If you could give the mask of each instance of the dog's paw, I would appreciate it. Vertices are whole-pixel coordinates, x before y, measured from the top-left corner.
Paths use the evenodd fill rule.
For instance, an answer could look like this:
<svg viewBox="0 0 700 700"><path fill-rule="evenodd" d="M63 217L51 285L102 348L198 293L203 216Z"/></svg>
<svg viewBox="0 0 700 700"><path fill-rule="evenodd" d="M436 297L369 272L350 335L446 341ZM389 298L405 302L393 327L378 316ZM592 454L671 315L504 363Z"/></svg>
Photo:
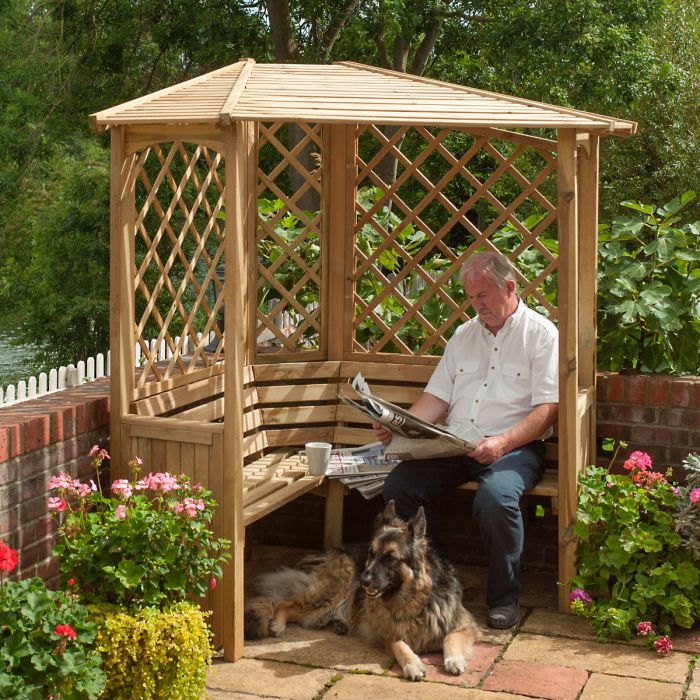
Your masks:
<svg viewBox="0 0 700 700"><path fill-rule="evenodd" d="M286 623L282 621L273 619L270 623L269 628L270 634L275 637L279 637L283 635L286 629Z"/></svg>
<svg viewBox="0 0 700 700"><path fill-rule="evenodd" d="M425 677L426 670L424 665L418 658L415 661L407 663L402 669L403 675L406 679L413 681L418 681Z"/></svg>
<svg viewBox="0 0 700 700"><path fill-rule="evenodd" d="M349 629L347 624L344 620L340 619L333 619L332 622L332 628L335 633L339 635L346 635Z"/></svg>
<svg viewBox="0 0 700 700"><path fill-rule="evenodd" d="M453 675L459 675L465 671L467 667L467 661L462 657L444 657L444 667L446 672Z"/></svg>

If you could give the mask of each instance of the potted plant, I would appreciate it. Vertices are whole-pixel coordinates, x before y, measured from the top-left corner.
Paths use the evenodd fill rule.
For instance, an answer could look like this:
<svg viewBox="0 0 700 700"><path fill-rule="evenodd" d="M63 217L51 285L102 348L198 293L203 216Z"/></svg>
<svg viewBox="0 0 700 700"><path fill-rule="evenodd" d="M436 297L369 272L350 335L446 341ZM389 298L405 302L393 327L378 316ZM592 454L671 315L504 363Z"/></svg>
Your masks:
<svg viewBox="0 0 700 700"><path fill-rule="evenodd" d="M203 693L206 667L211 658L210 634L203 611L189 599L203 596L221 574L221 564L230 557L230 541L215 537L210 527L215 505L211 492L181 476L163 472L141 476L142 462L138 457L130 461L131 479L114 480L107 496L101 490L100 470L109 453L95 445L90 452L97 480L83 483L63 473L51 478L49 508L60 519L54 553L59 559L59 569L63 581L72 581L98 622L96 646L102 658L107 678L105 694L122 698L198 698Z"/></svg>
<svg viewBox="0 0 700 700"><path fill-rule="evenodd" d="M0 697L27 700L37 698L88 699L97 698L105 683L105 676L101 668L101 658L94 649L97 627L87 610L72 592L48 590L40 578L32 578L21 581L3 581L4 577L17 566L17 552L0 541Z"/></svg>
<svg viewBox="0 0 700 700"><path fill-rule="evenodd" d="M614 637L628 639L635 633L645 637L649 645L661 653L667 653L673 648L669 637L672 625L690 629L700 616L700 457L691 454L684 463L688 475L688 486L682 487L669 481L670 473L655 472L649 454L634 451L624 463L625 474L614 474L605 468L589 467L579 476L579 496L574 533L578 539L577 558L577 575L570 583L572 590L569 598L573 612L587 617L601 642Z"/></svg>

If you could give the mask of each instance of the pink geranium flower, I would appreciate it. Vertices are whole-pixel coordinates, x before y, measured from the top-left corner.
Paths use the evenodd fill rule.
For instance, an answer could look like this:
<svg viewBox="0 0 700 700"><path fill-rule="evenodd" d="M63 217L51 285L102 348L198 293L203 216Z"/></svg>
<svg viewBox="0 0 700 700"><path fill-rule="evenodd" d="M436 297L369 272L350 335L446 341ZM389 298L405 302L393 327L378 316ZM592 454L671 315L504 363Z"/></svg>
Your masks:
<svg viewBox="0 0 700 700"><path fill-rule="evenodd" d="M644 621L637 624L637 633L642 636L646 636L651 633L653 633L654 629L652 623L647 621Z"/></svg>
<svg viewBox="0 0 700 700"><path fill-rule="evenodd" d="M115 518L118 519L123 519L126 517L127 513L127 509L125 505L121 504L115 508Z"/></svg>
<svg viewBox="0 0 700 700"><path fill-rule="evenodd" d="M689 498L691 502L697 504L700 500L700 488L697 488L692 490L689 494Z"/></svg>
<svg viewBox="0 0 700 700"><path fill-rule="evenodd" d="M129 481L125 479L116 479L112 484L111 488L112 492L116 495L121 498L127 499L131 497L133 492L132 487Z"/></svg>
<svg viewBox="0 0 700 700"><path fill-rule="evenodd" d="M48 500L48 509L56 511L63 511L67 508L67 503L64 499L56 497L50 497Z"/></svg>

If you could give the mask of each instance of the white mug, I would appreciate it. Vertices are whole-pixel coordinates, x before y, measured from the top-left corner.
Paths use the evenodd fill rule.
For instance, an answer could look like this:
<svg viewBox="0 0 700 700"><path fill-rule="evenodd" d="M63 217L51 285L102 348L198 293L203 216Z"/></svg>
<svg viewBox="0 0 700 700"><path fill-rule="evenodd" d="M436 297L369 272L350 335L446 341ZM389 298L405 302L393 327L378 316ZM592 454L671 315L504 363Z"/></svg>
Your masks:
<svg viewBox="0 0 700 700"><path fill-rule="evenodd" d="M305 450L300 452L300 458L308 464L308 473L311 475L323 475L329 462L332 444L323 442L310 442L305 444Z"/></svg>

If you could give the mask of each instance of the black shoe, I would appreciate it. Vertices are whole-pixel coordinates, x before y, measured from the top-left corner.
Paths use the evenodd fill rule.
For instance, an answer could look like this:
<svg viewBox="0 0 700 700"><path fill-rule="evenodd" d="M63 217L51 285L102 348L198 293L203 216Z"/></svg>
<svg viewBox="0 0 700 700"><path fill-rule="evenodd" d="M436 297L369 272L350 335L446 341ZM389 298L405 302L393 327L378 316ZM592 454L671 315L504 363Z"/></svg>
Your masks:
<svg viewBox="0 0 700 700"><path fill-rule="evenodd" d="M512 627L517 623L519 616L519 605L516 601L508 605L492 607L488 609L487 623L489 627L497 629L508 629Z"/></svg>

